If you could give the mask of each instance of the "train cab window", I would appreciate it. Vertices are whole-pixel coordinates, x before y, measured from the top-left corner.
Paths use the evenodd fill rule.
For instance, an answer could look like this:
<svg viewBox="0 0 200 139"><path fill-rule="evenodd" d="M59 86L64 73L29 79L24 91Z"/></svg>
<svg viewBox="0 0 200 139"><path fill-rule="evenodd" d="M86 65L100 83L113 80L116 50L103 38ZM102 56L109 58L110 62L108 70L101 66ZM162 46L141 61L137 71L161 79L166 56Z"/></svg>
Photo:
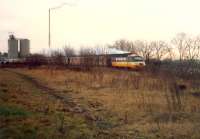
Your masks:
<svg viewBox="0 0 200 139"><path fill-rule="evenodd" d="M143 61L145 60L141 57L139 56L135 56L137 57L134 57L134 61Z"/></svg>
<svg viewBox="0 0 200 139"><path fill-rule="evenodd" d="M133 57L128 57L128 61L130 62L134 62L143 61L145 60L141 57L139 56L135 56Z"/></svg>

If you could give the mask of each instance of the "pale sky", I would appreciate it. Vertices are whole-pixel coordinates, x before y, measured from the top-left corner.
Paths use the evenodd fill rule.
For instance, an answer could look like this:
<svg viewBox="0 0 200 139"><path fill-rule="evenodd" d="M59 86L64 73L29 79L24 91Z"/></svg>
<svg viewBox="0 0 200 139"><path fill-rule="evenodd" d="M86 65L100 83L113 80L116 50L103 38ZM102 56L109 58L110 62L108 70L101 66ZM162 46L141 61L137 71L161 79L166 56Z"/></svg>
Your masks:
<svg viewBox="0 0 200 139"><path fill-rule="evenodd" d="M92 45L103 45L107 43L111 43L118 39L122 39L135 40L139 39L148 40L171 40L178 32L184 32L195 35L200 34L200 0L78 0L75 6L64 6L63 8L53 11L51 16L52 26L51 25L52 33L52 47L57 48L61 48L66 44L70 44L74 47ZM31 52L37 52L42 51L42 49L48 48L48 8L56 6L64 2L74 2L71 0L0 0L0 51L7 51L7 41L9 32L13 32L19 38L29 38L31 41Z"/></svg>

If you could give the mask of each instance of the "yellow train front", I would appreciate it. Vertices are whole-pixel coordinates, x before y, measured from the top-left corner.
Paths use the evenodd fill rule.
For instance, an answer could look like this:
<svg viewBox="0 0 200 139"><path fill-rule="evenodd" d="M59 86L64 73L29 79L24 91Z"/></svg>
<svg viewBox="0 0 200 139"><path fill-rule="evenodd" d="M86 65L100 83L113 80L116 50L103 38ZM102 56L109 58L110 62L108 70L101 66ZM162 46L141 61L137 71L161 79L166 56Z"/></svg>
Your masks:
<svg viewBox="0 0 200 139"><path fill-rule="evenodd" d="M112 57L112 59L111 63L112 67L123 68L125 68L137 70L143 69L145 66L146 65L144 60L143 57L133 54L129 55L125 57Z"/></svg>

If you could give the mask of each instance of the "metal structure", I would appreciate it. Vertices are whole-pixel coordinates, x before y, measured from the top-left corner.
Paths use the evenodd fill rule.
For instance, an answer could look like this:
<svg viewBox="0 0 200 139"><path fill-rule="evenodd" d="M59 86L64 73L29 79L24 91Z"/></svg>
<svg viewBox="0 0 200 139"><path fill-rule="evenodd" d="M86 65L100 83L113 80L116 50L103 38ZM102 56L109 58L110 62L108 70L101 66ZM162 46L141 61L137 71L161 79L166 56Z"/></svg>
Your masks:
<svg viewBox="0 0 200 139"><path fill-rule="evenodd" d="M29 56L30 52L30 41L27 39L20 39L20 50L19 54L20 58L24 58L28 56Z"/></svg>
<svg viewBox="0 0 200 139"><path fill-rule="evenodd" d="M18 41L15 37L14 35L10 35L9 37L8 44L8 58L11 59L17 59L18 57Z"/></svg>

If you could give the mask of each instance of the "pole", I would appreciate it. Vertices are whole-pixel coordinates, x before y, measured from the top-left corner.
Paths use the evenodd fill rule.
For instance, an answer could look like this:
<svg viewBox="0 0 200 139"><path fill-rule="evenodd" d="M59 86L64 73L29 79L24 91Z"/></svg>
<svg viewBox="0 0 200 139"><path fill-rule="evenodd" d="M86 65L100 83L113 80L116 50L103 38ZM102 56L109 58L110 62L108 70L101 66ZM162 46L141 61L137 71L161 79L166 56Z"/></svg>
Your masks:
<svg viewBox="0 0 200 139"><path fill-rule="evenodd" d="M51 46L51 20L50 15L51 17L50 13L51 15L50 11L50 7L49 9L49 49Z"/></svg>
<svg viewBox="0 0 200 139"><path fill-rule="evenodd" d="M62 3L62 4L56 7L49 8L49 34L48 41L49 49L51 46L51 10L55 10L61 8L65 5L73 6L73 4L67 3Z"/></svg>

